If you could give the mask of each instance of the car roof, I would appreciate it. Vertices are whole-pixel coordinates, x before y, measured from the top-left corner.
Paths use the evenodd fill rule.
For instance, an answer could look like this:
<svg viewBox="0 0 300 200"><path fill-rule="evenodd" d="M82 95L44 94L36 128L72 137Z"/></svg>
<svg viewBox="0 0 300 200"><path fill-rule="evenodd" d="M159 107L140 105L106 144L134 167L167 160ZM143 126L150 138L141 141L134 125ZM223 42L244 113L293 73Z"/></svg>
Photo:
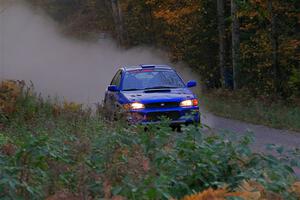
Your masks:
<svg viewBox="0 0 300 200"><path fill-rule="evenodd" d="M130 71L142 69L161 69L170 70L173 68L167 65L161 65L145 64L147 65L143 64L142 65L132 66L126 66L121 69L125 71Z"/></svg>

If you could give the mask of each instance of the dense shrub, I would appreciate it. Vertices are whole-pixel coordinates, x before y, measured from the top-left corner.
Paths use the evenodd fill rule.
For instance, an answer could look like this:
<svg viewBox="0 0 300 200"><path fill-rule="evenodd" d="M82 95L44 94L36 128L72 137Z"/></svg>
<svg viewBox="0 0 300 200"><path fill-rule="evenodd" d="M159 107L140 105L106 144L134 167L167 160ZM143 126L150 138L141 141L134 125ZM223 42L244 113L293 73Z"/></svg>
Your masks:
<svg viewBox="0 0 300 200"><path fill-rule="evenodd" d="M285 199L296 199L295 193L298 185L291 186L295 181L293 167L299 167L299 151L287 151L274 145L270 146L278 156L274 154L261 154L253 153L249 146L254 139L250 136L238 139L229 134L209 134L199 127L190 126L185 128L179 133L172 132L166 121L159 126L150 126L146 132L143 127L137 126L128 127L120 122L112 124L105 122L101 114L93 114L74 104L52 104L50 100L46 101L39 98L33 93L23 89L15 104L16 110L11 113L5 113L6 119L0 121L0 199L54 199L62 197L73 199L97 199L101 198L130 199L161 199L182 198L187 195L210 188L215 190L225 188L228 193L238 191L245 182L254 182L260 185L269 193L275 194Z"/></svg>
<svg viewBox="0 0 300 200"><path fill-rule="evenodd" d="M0 110L2 115L6 114L10 114L16 111L16 102L21 93L21 89L23 86L22 82L18 82L10 80L6 80L8 81L2 81L0 84Z"/></svg>

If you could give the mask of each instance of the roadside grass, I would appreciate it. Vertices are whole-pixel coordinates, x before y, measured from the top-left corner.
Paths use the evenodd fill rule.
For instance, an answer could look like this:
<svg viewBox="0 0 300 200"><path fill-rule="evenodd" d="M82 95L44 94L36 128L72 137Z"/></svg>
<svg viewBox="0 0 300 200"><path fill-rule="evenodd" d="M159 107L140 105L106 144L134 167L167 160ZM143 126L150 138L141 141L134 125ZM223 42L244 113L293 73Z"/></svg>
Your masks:
<svg viewBox="0 0 300 200"><path fill-rule="evenodd" d="M291 101L288 103L278 100L274 99L268 99L261 97L255 98L251 97L248 93L242 91L236 92L226 91L220 90L216 90L202 95L202 101L206 109L216 115L228 118L235 119L256 124L269 126L270 127L281 129L286 129L300 132L300 103L295 101Z"/></svg>
<svg viewBox="0 0 300 200"><path fill-rule="evenodd" d="M287 150L275 145L269 145L270 154L261 154L253 153L250 148L253 139L251 135L238 139L232 135L206 134L199 127L191 126L184 128L182 133L173 133L166 120L160 125L149 126L146 132L142 126L128 126L121 122L110 122L105 120L101 111L94 114L75 103L60 103L42 99L29 88L21 85L20 90L16 88L19 83L6 83L0 87L1 92L0 145L0 199L39 199L56 200L61 198L74 200L91 199L110 199L119 200L132 199L145 200L198 199L203 200L213 196L222 199L288 199L295 200L300 196L299 185L293 171L293 167L300 167L300 150ZM274 151L278 156L274 157Z"/></svg>

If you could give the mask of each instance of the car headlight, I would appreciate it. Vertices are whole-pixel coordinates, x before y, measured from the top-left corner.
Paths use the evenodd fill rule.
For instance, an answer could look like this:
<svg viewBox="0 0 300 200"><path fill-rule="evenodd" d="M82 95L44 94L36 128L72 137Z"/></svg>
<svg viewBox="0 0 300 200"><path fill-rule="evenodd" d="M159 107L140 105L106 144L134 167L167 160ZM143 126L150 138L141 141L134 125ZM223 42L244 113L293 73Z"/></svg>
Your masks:
<svg viewBox="0 0 300 200"><path fill-rule="evenodd" d="M133 102L135 103L125 104L124 107L126 110L140 110L145 108L145 105L141 103L137 102Z"/></svg>
<svg viewBox="0 0 300 200"><path fill-rule="evenodd" d="M187 107L198 106L198 100L196 99L192 99L190 100L185 100L180 103L180 106L183 107Z"/></svg>

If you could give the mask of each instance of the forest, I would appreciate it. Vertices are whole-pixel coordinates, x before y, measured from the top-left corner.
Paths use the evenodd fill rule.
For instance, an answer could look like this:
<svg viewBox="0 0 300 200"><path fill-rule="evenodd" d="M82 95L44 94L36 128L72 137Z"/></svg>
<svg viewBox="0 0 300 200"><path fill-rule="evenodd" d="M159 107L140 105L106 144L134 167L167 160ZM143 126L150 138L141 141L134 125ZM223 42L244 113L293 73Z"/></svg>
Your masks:
<svg viewBox="0 0 300 200"><path fill-rule="evenodd" d="M113 35L121 47L128 48L143 45L152 46L167 51L173 62L183 61L201 76L203 88L208 90L219 88L245 92L254 97L260 97L272 99L293 100L299 101L300 91L300 69L299 65L300 55L300 16L299 12L300 2L296 0L287 0L283 1L275 0L216 0L189 0L185 1L167 0L85 0L26 0L36 7L42 7L56 21L62 24L64 33L79 38L94 38L104 33Z"/></svg>

